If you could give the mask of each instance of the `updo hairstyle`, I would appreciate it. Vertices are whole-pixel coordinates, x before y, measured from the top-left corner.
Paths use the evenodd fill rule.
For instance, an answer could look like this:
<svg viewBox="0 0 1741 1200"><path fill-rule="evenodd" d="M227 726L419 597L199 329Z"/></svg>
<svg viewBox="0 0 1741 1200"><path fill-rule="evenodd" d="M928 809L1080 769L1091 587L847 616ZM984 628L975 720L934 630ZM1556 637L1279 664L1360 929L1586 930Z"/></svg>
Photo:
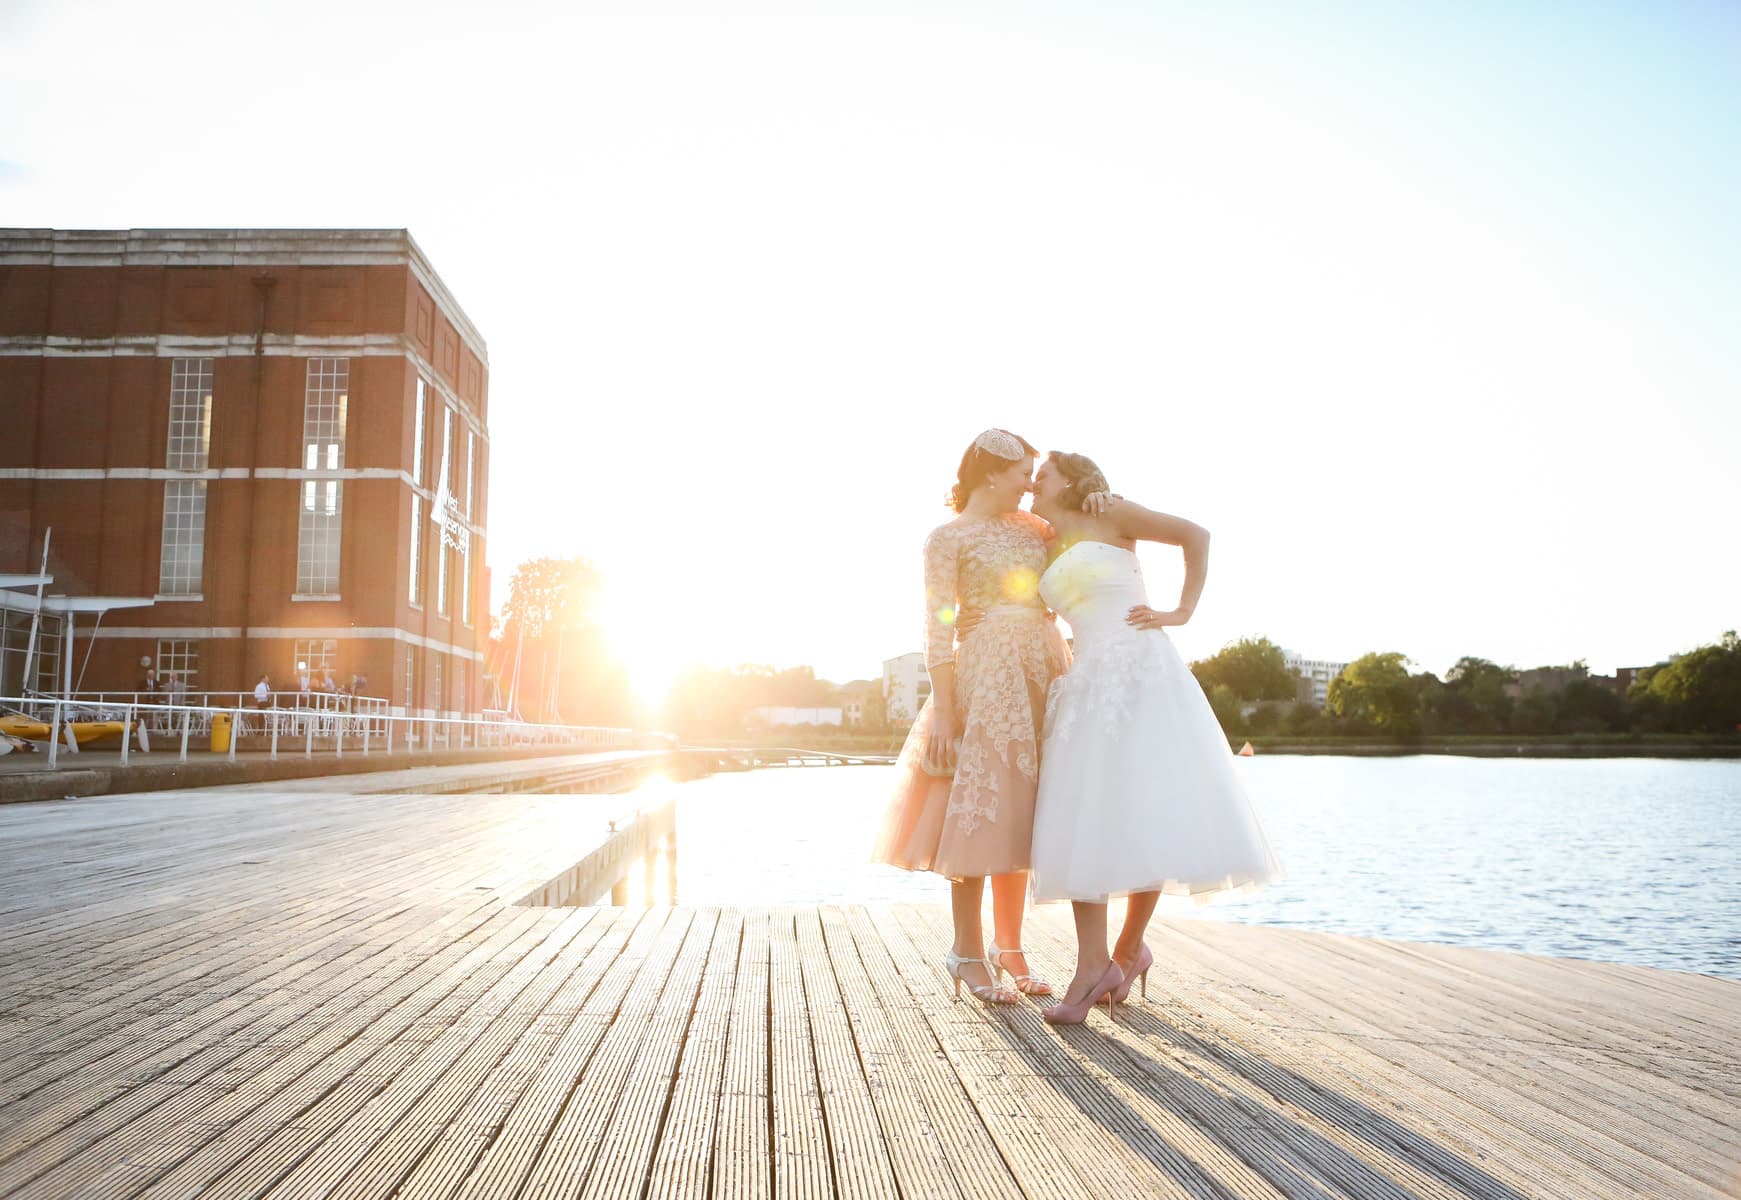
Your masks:
<svg viewBox="0 0 1741 1200"><path fill-rule="evenodd" d="M1066 486L1060 491L1058 503L1068 509L1079 509L1087 496L1096 492L1110 492L1110 487L1102 471L1094 461L1085 455L1051 450L1046 458L1066 480Z"/></svg>
<svg viewBox="0 0 1741 1200"><path fill-rule="evenodd" d="M951 489L947 502L957 514L963 512L973 490L984 484L991 476L1005 470L1018 461L1003 457L981 448L976 443L970 445L960 461L956 482ZM1038 450L1023 438L1006 430L997 430L1007 434L1019 444L1025 456L1037 457Z"/></svg>

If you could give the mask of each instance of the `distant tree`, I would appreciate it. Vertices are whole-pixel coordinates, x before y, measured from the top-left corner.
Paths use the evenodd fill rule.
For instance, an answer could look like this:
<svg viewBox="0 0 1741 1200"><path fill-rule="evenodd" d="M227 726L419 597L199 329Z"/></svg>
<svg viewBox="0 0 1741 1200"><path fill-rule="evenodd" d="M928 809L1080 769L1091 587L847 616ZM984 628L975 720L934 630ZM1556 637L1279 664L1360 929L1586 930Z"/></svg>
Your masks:
<svg viewBox="0 0 1741 1200"><path fill-rule="evenodd" d="M1633 686L1635 691L1640 688L1666 708L1676 728L1687 731L1732 732L1741 724L1741 639L1734 630L1727 631L1716 643L1699 647L1655 669Z"/></svg>
<svg viewBox="0 0 1741 1200"><path fill-rule="evenodd" d="M1435 674L1425 671L1410 674L1410 683L1415 692L1418 718L1415 728L1417 732L1449 732L1439 728L1436 716L1440 708L1440 700L1447 686Z"/></svg>
<svg viewBox="0 0 1741 1200"><path fill-rule="evenodd" d="M1245 718L1246 732L1255 735L1276 733L1281 727L1285 714L1285 708L1278 703L1260 705Z"/></svg>
<svg viewBox="0 0 1741 1200"><path fill-rule="evenodd" d="M793 707L817 707L825 705L833 690L833 685L816 678L812 666L797 666L774 673L768 688L769 704Z"/></svg>
<svg viewBox="0 0 1741 1200"><path fill-rule="evenodd" d="M1514 702L1507 689L1516 683L1518 676L1514 669L1475 656L1464 656L1447 672L1444 690L1437 698L1437 709L1444 732L1484 733L1501 731L1508 727Z"/></svg>
<svg viewBox="0 0 1741 1200"><path fill-rule="evenodd" d="M1536 686L1528 689L1514 706L1511 722L1511 731L1522 734L1539 735L1552 733L1556 730L1559 719L1559 707L1556 696L1544 687Z"/></svg>
<svg viewBox="0 0 1741 1200"><path fill-rule="evenodd" d="M1293 736L1309 736L1319 731L1321 723L1328 720L1315 705L1307 701L1297 701L1286 709L1282 722L1282 731Z"/></svg>
<svg viewBox="0 0 1741 1200"><path fill-rule="evenodd" d="M503 641L510 641L517 630L523 630L527 638L538 638L559 628L569 631L580 631L596 626L603 579L595 565L583 558L543 558L526 561L516 567L510 582L510 595L501 615Z"/></svg>
<svg viewBox="0 0 1741 1200"><path fill-rule="evenodd" d="M862 727L865 732L874 733L886 732L888 728L888 718L886 700L880 690L874 690L865 694L862 701Z"/></svg>
<svg viewBox="0 0 1741 1200"><path fill-rule="evenodd" d="M519 564L511 578L509 598L499 618L500 676L506 684L517 652L520 660L518 696L508 701L532 719L585 724L630 724L633 702L624 669L609 653L598 612L603 579L596 566L584 558L541 558Z"/></svg>
<svg viewBox="0 0 1741 1200"><path fill-rule="evenodd" d="M1246 701L1269 700L1292 700L1296 694L1298 676L1287 667L1283 650L1268 638L1241 638L1225 646L1213 656L1192 664L1191 669L1207 693L1217 685L1227 685L1238 699Z"/></svg>
<svg viewBox="0 0 1741 1200"><path fill-rule="evenodd" d="M1328 705L1333 714L1365 723L1382 732L1398 737L1410 737L1420 733L1421 719L1419 686L1409 673L1405 655L1395 652L1365 654L1347 666L1329 688Z"/></svg>
<svg viewBox="0 0 1741 1200"><path fill-rule="evenodd" d="M1208 691L1208 698L1212 709L1226 736L1230 738L1238 735L1243 732L1244 724L1240 709L1240 699L1229 685L1217 683Z"/></svg>
<svg viewBox="0 0 1741 1200"><path fill-rule="evenodd" d="M1625 700L1609 688L1586 679L1572 679L1558 695L1557 729L1564 733L1598 733L1623 731L1629 726L1629 714Z"/></svg>
<svg viewBox="0 0 1741 1200"><path fill-rule="evenodd" d="M742 664L728 669L696 667L683 674L672 687L663 716L665 727L685 736L732 736L742 733L754 709L764 707L824 707L835 686L816 678L812 667L802 666L780 670L765 664ZM874 700L881 720L882 697L878 694ZM867 724L871 712L867 703Z"/></svg>

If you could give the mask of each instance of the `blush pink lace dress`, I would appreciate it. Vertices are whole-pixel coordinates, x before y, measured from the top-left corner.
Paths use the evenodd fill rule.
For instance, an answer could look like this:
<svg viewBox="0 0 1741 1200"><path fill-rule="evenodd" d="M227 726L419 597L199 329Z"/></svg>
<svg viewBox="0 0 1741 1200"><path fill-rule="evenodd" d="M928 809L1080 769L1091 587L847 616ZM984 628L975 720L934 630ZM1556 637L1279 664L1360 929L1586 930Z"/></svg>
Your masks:
<svg viewBox="0 0 1741 1200"><path fill-rule="evenodd" d="M1049 686L1069 665L1069 651L1038 594L1038 582L1046 567L1045 523L1027 512L1014 512L980 520L952 522L933 531L924 545L927 668L954 661L961 742L953 777L933 777L920 767L934 716L931 699L921 709L898 759L895 791L873 850L873 859L911 870L927 870L958 879L1029 868L1042 730ZM957 646L954 633L957 611L978 619Z"/></svg>

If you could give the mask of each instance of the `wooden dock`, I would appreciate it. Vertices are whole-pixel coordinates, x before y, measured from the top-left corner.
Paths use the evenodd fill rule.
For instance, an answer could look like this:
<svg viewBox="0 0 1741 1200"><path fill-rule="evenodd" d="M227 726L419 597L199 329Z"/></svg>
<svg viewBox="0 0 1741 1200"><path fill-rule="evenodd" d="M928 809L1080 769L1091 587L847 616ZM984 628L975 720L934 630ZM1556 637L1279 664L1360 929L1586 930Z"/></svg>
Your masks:
<svg viewBox="0 0 1741 1200"><path fill-rule="evenodd" d="M940 965L949 929L944 907L719 910L530 907L515 902L593 849L622 796L427 794L452 777L411 771L401 793L350 795L343 779L0 807L0 1197L548 1199L558 1197L1309 1197L1719 1197L1741 1188L1741 983L1644 969L1182 920L1157 923L1149 1002L1075 1030L1047 1027L1035 1002L1001 1009L954 1003ZM1028 928L1036 963L1056 980L1072 954L1065 912L1047 909Z"/></svg>

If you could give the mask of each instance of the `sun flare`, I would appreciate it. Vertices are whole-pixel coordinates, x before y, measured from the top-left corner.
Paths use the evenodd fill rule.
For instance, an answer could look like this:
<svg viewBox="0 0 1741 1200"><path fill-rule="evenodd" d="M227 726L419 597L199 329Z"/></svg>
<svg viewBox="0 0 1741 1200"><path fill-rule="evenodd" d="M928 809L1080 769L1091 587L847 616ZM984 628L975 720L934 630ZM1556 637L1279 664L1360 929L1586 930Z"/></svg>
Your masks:
<svg viewBox="0 0 1741 1200"><path fill-rule="evenodd" d="M608 654L623 667L635 703L644 712L656 711L665 703L673 686L691 660L670 613L650 598L648 589L625 583L612 576L603 589L600 614Z"/></svg>

